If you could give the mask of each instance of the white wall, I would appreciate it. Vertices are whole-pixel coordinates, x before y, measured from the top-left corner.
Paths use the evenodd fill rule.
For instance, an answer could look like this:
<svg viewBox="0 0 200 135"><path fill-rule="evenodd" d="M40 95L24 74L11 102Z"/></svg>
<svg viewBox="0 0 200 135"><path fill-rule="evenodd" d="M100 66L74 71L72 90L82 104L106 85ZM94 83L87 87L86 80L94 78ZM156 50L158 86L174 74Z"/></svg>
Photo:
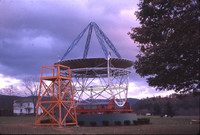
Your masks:
<svg viewBox="0 0 200 135"><path fill-rule="evenodd" d="M18 103L14 102L13 107L13 113L18 115L23 114L33 114L34 113L34 109L32 108L34 108L34 104L32 102ZM43 112L41 108L39 107L38 113L39 115Z"/></svg>

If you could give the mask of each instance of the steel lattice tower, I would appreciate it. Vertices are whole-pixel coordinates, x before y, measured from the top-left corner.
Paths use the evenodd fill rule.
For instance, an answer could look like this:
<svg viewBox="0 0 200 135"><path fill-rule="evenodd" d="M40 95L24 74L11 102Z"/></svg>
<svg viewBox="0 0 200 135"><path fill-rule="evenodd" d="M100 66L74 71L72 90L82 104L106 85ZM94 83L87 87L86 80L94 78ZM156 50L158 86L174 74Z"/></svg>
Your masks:
<svg viewBox="0 0 200 135"><path fill-rule="evenodd" d="M57 64L58 65L44 66L42 67L42 71L40 81L40 86L38 99L37 106L37 110L36 114L35 125L60 125L58 126L67 125L77 125L77 119L73 91L71 82L71 78L70 69L69 67ZM43 114L39 117L38 112L39 107L43 110ZM68 73L68 75L62 76L61 73L63 71ZM44 122L48 120L50 121L46 122Z"/></svg>

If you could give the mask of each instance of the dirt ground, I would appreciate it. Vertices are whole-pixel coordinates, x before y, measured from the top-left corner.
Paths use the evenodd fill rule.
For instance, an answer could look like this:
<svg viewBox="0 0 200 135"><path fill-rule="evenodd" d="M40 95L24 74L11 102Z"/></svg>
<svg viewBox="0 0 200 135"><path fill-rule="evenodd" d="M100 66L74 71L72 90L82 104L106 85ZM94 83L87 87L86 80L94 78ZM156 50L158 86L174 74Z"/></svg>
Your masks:
<svg viewBox="0 0 200 135"><path fill-rule="evenodd" d="M117 126L108 126L90 127L82 126L84 127L70 126L62 126L64 127L60 128L57 126L39 126L35 127L34 122L34 116L14 116L10 117L0 117L0 134L198 134L199 132L199 124L190 124L191 120L199 120L199 116L176 116L172 118L171 117L167 118L162 118L158 116L150 116L150 124L142 125ZM142 117L147 117L145 116L138 116L139 118Z"/></svg>

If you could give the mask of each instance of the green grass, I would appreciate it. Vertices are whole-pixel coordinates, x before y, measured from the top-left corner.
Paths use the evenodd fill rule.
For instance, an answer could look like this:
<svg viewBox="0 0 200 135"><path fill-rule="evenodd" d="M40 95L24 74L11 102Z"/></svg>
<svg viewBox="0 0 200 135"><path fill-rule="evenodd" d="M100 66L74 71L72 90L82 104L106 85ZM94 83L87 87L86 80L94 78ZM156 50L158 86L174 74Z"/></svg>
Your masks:
<svg viewBox="0 0 200 135"><path fill-rule="evenodd" d="M0 134L198 134L199 132L199 124L196 124L190 125L190 121L194 119L199 120L199 116L176 116L172 118L171 117L167 118L162 118L158 116L138 116L138 118L146 118L144 117L150 118L150 124L146 125L141 125L119 126L113 126L91 127L84 127L66 126L62 127L64 128L59 128L56 126L41 126L35 127L34 125L34 121L35 117L31 116L14 116L12 117L0 117Z"/></svg>

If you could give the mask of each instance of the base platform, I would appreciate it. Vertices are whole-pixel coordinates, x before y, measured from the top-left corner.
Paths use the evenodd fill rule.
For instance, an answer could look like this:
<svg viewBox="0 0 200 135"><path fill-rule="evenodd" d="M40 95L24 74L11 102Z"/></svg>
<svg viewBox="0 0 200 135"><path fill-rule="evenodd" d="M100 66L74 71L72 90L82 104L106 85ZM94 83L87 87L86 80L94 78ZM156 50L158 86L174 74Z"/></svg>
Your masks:
<svg viewBox="0 0 200 135"><path fill-rule="evenodd" d="M111 114L97 115L99 114L95 115L77 115L77 117L78 125L83 126L97 126L114 125L124 125L125 120L126 121L130 121L130 124L133 124L133 121L136 120L137 120L137 115L134 113L122 113L118 114Z"/></svg>

